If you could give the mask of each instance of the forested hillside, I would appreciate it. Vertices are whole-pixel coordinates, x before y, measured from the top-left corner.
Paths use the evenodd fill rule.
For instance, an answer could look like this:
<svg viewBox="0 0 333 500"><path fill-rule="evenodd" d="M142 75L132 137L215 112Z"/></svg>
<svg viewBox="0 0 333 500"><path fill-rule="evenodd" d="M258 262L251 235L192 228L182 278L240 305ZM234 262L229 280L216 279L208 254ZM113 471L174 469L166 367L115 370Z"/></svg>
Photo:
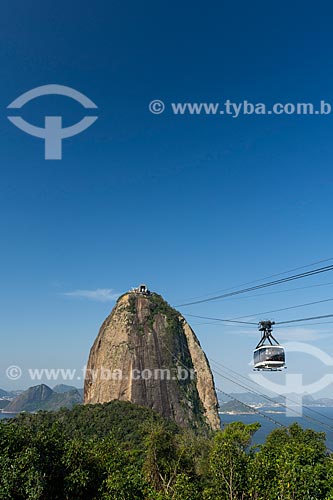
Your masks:
<svg viewBox="0 0 333 500"><path fill-rule="evenodd" d="M246 425L237 421L224 429L207 435L179 428L174 422L167 420L150 410L130 403L115 401L104 405L78 406L71 410L20 415L17 419L0 422L0 500L264 500L328 500L333 498L333 470L332 461L325 447L325 436L310 430L304 430L294 423L289 429L275 429L260 448L251 449L251 438L258 428L257 424Z"/></svg>

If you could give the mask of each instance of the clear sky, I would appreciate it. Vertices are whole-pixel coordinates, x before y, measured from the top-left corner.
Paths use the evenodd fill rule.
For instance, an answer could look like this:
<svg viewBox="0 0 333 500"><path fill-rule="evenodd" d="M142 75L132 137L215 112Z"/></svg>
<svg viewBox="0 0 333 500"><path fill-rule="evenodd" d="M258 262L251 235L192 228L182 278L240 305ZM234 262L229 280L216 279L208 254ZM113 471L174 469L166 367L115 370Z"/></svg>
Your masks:
<svg viewBox="0 0 333 500"><path fill-rule="evenodd" d="M330 1L255 1L159 2L81 1L2 0L0 20L1 172L0 192L1 268L1 335L0 388L23 388L32 385L25 370L36 367L83 367L101 323L113 307L114 297L143 281L173 304L333 256L332 215L333 115L323 116L174 116L169 107L170 102L202 102L247 101L268 103L333 101L332 22L333 7ZM70 86L84 93L98 105L98 120L89 130L64 142L62 161L44 161L43 141L20 132L7 119L7 105L27 90L50 83ZM251 314L257 322L262 312L333 297L333 273L268 290L286 292L245 297L183 308L183 313L229 318ZM191 322L208 356L246 375L249 371L248 363L258 336L255 329L211 324L192 318ZM86 114L80 105L64 97L52 96L29 102L20 113L29 121L41 126L46 112L62 114L65 125L73 124ZM301 326L276 330L283 342L303 339L333 355L332 326L333 324ZM306 355L291 355L287 363L291 373L302 373L310 383L332 369ZM331 302L267 315L278 321L333 312ZM20 365L24 377L13 383L4 376L8 365ZM161 116L150 113L147 106L152 99L162 99L168 106ZM217 378L217 384L229 391L242 390ZM299 287L325 283L325 286L294 290ZM332 384L325 392L333 396Z"/></svg>

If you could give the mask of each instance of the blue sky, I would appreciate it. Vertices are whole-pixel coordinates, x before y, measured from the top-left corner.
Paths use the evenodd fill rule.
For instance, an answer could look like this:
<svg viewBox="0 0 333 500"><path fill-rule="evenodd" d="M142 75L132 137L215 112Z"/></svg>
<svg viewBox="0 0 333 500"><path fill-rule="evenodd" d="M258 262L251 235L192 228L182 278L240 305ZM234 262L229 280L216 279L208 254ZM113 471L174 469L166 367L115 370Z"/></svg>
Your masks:
<svg viewBox="0 0 333 500"><path fill-rule="evenodd" d="M166 103L186 101L195 102L251 101L268 103L333 101L333 78L331 18L333 8L329 1L312 4L282 1L272 5L264 1L240 2L209 1L204 4L177 2L61 1L54 2L2 0L0 21L1 169L0 197L1 261L1 331L0 388L14 388L31 386L25 370L32 367L82 367L101 323L112 308L114 301L93 300L97 290L110 290L111 298L144 281L172 304L332 256L332 181L333 129L332 116L242 116L238 118L215 116L174 116L169 109L161 115L149 114L148 105L152 99L162 99ZM84 93L98 105L98 120L89 130L63 142L63 161L44 161L42 140L24 134L7 121L7 105L28 89L51 83L67 85ZM279 288L280 293L218 301L182 309L184 313L230 318L333 297L332 285L296 290L291 288L333 282L333 274L328 274ZM257 334L250 329L209 324L193 319L191 323L208 355L246 375ZM52 96L30 102L21 113L27 120L41 126L47 109L62 114L66 126L84 117L83 108L69 99ZM333 355L332 324L303 326L279 330L281 340L305 340ZM288 369L314 381L328 369L306 355L291 355ZM276 321L333 312L329 303L275 314ZM25 376L18 382L9 382L4 375L7 365L21 365ZM217 384L233 391L238 389L218 379Z"/></svg>

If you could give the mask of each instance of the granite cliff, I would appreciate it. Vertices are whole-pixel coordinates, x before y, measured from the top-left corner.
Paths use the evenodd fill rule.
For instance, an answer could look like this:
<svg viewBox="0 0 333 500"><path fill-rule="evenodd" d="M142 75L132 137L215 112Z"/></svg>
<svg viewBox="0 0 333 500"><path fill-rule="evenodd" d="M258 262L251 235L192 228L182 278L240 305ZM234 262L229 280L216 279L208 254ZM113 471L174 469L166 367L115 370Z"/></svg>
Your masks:
<svg viewBox="0 0 333 500"><path fill-rule="evenodd" d="M137 289L120 297L111 313L105 320L91 349L87 367L84 391L84 400L86 404L102 403L114 400L127 400L137 404L151 408L165 417L173 419L182 426L195 428L208 427L215 430L221 428L217 410L217 401L212 374L206 357L195 334L181 314L169 306L162 297L154 293L142 293Z"/></svg>

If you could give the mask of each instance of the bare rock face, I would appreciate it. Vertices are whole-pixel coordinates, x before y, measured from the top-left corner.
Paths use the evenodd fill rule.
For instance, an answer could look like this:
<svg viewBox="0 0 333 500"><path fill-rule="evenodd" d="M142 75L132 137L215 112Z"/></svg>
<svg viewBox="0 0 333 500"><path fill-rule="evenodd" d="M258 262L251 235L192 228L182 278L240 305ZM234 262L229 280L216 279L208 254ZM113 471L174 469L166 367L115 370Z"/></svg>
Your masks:
<svg viewBox="0 0 333 500"><path fill-rule="evenodd" d="M217 408L217 401L212 374L206 357L193 331L182 316L172 308L157 294L142 294L135 290L120 297L112 312L104 322L91 349L86 374L83 400L87 404L108 402L112 400L127 400L137 404L151 408L165 417L174 419L180 425L193 428L208 427L215 430L221 428Z"/></svg>

